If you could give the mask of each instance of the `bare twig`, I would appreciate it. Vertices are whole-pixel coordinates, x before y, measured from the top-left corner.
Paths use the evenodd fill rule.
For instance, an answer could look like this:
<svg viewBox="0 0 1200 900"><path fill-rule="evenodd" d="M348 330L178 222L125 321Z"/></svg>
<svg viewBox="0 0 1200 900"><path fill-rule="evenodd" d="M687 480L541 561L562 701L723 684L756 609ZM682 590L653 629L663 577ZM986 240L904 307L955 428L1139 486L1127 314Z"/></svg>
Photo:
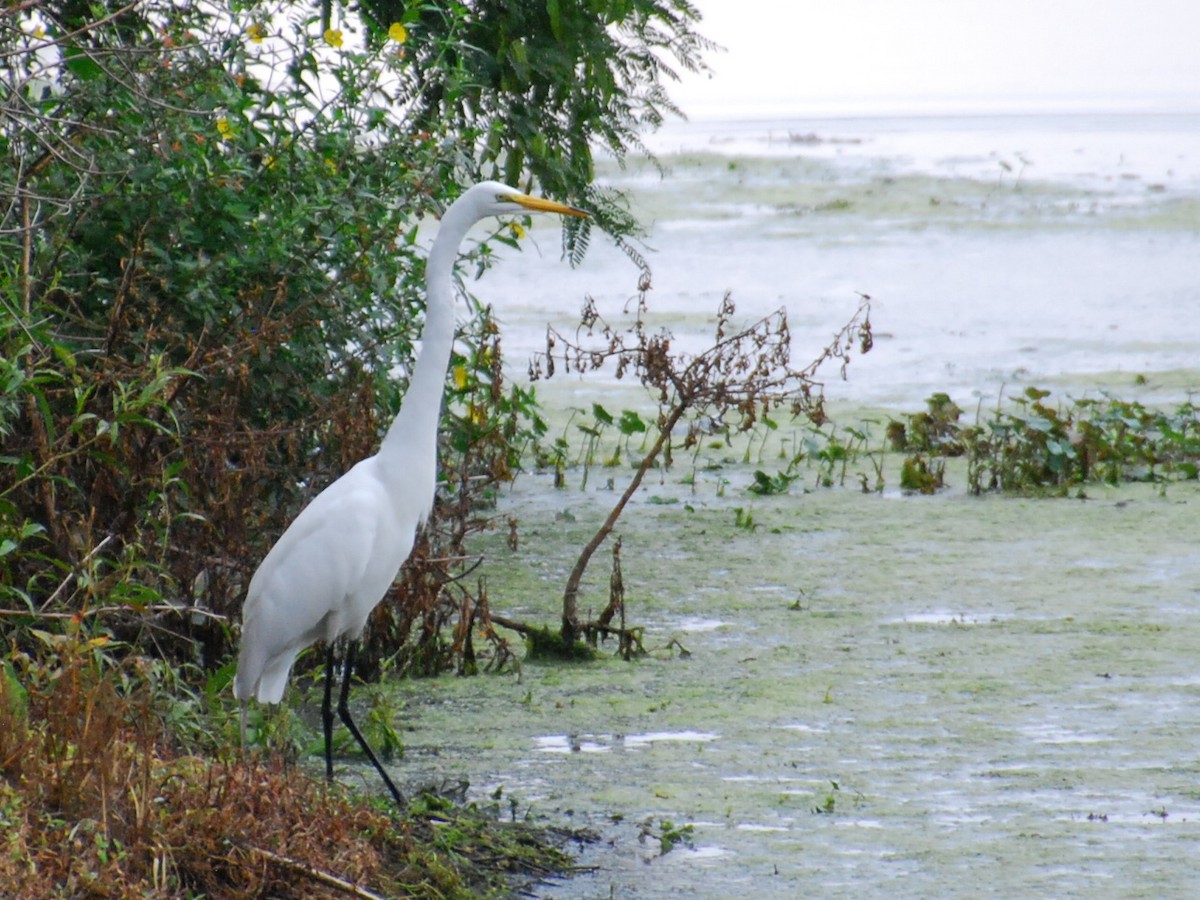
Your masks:
<svg viewBox="0 0 1200 900"><path fill-rule="evenodd" d="M500 615L491 612L490 619L491 623L516 632L526 635L531 635L540 631L541 629L537 627L529 625L523 622Z"/></svg>
<svg viewBox="0 0 1200 900"><path fill-rule="evenodd" d="M55 590L40 607L39 613L44 613L77 576L80 569L85 564L113 540L114 535L110 533L86 554L80 562L67 575Z"/></svg>
<svg viewBox="0 0 1200 900"><path fill-rule="evenodd" d="M315 868L305 863L254 845L247 845L248 849L261 855L272 862L299 873L313 880L352 896L366 900L386 900L382 896L358 887L350 882L332 874Z"/></svg>
<svg viewBox="0 0 1200 900"><path fill-rule="evenodd" d="M646 454L627 487L601 526L582 550L571 572L564 590L562 624L564 641L572 644L580 632L577 609L579 588L584 574L593 555L609 536L629 501L636 493L646 473L657 459L664 446L669 439L673 428L687 410L687 405L680 404L671 409L666 420L660 423L658 438L650 451Z"/></svg>
<svg viewBox="0 0 1200 900"><path fill-rule="evenodd" d="M220 621L227 621L229 617L218 613L205 607L167 603L138 607L126 604L95 607L80 611L68 612L50 612L41 610L35 611L16 609L0 609L0 616L21 617L32 617L37 619L52 620L77 619L83 616L97 617L121 613L176 613L202 617Z"/></svg>
<svg viewBox="0 0 1200 900"><path fill-rule="evenodd" d="M43 4L44 0L23 0L20 2L11 4L0 10L0 18L15 15Z"/></svg>

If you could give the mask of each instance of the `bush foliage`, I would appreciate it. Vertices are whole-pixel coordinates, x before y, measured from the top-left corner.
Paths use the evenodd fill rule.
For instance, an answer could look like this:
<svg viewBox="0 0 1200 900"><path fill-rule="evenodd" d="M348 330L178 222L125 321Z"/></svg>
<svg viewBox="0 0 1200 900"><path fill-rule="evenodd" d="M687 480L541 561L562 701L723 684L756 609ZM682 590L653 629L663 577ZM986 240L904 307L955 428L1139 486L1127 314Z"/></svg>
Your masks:
<svg viewBox="0 0 1200 900"><path fill-rule="evenodd" d="M597 222L618 240L636 230L620 197L591 187L593 145L621 155L641 148L637 134L673 110L663 89L675 65L702 66L695 11L683 0L615 0L567 5L541 0L343 4L38 1L0 9L0 614L7 646L0 662L0 812L8 838L0 882L23 896L334 896L356 883L396 896L478 896L504 890L497 869L538 872L566 861L517 827L504 848L499 830L465 810L381 812L276 764L227 760L229 720L220 701L244 588L266 549L311 497L374 448L402 398L423 311L423 228L468 182L495 176L595 209ZM453 364L443 431L444 487L414 564L372 621L361 659L369 670L402 647L401 665L424 671L474 667L472 599L448 581L480 516L479 491L512 473L522 448L544 431L532 394L503 384L499 332L474 300ZM459 288L493 264L495 243L518 244L518 231L500 223L470 253ZM566 232L564 249L576 260L587 247L587 232Z"/></svg>
<svg viewBox="0 0 1200 900"><path fill-rule="evenodd" d="M6 199L0 213L0 604L32 621L51 610L97 615L123 639L152 639L215 664L226 655L245 583L272 540L310 497L377 446L379 432L398 407L421 318L423 255L420 226L471 180L496 175L591 205L618 239L634 228L619 199L590 187L593 140L620 154L639 148L637 134L673 110L663 88L675 65L702 66L695 11L680 0L634 0L592 4L443 2L335 7L336 21L321 22L320 8L284 3L104 5L57 0L0 12L0 186ZM458 518L432 534L425 557L449 557L471 528L459 489L480 471L502 477L540 426L531 395L502 384L498 334L477 307L456 365L446 424L448 504ZM436 609L442 577L410 575L413 602L385 604L373 647L394 649L419 621L435 643L421 654L422 665L442 666L453 645L435 637L450 613ZM495 240L517 243L513 233L498 225L464 270L488 268ZM572 254L582 253L587 235L567 235Z"/></svg>

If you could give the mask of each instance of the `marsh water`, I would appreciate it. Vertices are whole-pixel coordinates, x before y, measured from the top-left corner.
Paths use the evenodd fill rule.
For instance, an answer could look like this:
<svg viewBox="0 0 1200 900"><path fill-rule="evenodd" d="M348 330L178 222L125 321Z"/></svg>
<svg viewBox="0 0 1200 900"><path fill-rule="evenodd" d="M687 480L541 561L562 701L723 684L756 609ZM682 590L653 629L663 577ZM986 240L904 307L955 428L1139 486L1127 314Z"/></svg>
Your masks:
<svg viewBox="0 0 1200 900"><path fill-rule="evenodd" d="M619 524L628 618L643 628L648 657L573 665L524 663L518 674L399 683L407 754L395 768L408 784L467 779L472 800L552 824L595 829L602 839L581 849L582 875L530 889L538 897L986 896L1191 897L1200 886L1200 486L1195 482L1092 487L1074 498L968 497L964 471L951 464L948 489L928 498L897 490L899 458L886 457L883 493L859 492L855 462L844 487L822 488L811 470L784 495L758 498L745 490L755 467L774 471L802 428L795 425L763 449L707 447L698 459L650 477ZM644 165L607 166L602 177L631 192L654 274L650 308L683 347L700 346L726 289L746 319L786 305L798 354L814 353L868 293L877 348L851 365L845 382L828 372L829 413L844 427L920 410L932 391L947 391L969 414L1034 384L1063 399L1102 394L1169 405L1186 401L1200 385L1200 116L720 122L676 126L655 139L667 177ZM563 490L546 473L528 472L501 498L500 513L520 520L518 551L499 533L484 539L490 600L496 613L554 624L568 571L629 474L624 467L570 472ZM474 290L498 309L515 378L549 322L567 331L585 293L615 318L636 288L637 269L598 236L580 269L561 264L554 227L537 226L523 255L489 274ZM538 388L559 427L573 408L649 406L633 389L602 374ZM610 556L599 552L585 586L584 607L605 606ZM686 837L663 854L663 830Z"/></svg>
<svg viewBox="0 0 1200 900"><path fill-rule="evenodd" d="M628 192L635 212L648 228L644 250L653 272L649 304L682 347L698 347L709 335L719 300L728 290L746 320L786 306L800 350L814 352L857 306L860 293L872 296L878 341L872 354L856 364L846 385L830 384L830 398L905 407L937 390L995 399L1001 390L1032 383L1045 387L1122 387L1139 374L1162 373L1167 401L1181 394L1172 372L1195 372L1200 348L1200 223L1200 114L1186 115L851 119L682 124L662 132L653 143L667 175L641 161L606 169L603 178ZM506 351L517 372L530 352L543 346L546 323L571 330L584 294L594 296L602 312L617 318L637 286L638 269L599 236L581 268L573 270L560 261L556 223L537 220L526 253L484 278L477 291L506 325Z"/></svg>

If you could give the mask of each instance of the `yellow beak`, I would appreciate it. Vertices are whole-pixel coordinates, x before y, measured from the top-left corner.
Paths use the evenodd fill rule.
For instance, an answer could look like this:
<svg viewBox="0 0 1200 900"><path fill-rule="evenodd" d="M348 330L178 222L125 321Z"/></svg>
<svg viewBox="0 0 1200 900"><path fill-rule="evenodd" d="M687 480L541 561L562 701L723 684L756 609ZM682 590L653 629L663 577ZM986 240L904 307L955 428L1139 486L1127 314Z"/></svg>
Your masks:
<svg viewBox="0 0 1200 900"><path fill-rule="evenodd" d="M554 213L568 216L588 218L591 214L586 211L551 200L523 194L513 194L508 198L523 207L532 211Z"/></svg>

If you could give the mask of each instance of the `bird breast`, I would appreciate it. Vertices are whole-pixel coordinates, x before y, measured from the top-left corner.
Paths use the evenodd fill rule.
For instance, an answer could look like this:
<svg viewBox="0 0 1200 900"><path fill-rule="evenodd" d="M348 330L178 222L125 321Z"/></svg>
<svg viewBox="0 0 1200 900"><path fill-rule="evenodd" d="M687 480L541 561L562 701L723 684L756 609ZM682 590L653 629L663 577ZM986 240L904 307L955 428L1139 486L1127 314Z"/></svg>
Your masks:
<svg viewBox="0 0 1200 900"><path fill-rule="evenodd" d="M245 615L258 620L269 632L275 625L294 634L311 635L309 640L334 640L343 636L357 637L372 609L381 601L411 551L421 516L418 510L404 508L379 478L374 457L361 462L331 485L301 512L268 554L250 584Z"/></svg>

